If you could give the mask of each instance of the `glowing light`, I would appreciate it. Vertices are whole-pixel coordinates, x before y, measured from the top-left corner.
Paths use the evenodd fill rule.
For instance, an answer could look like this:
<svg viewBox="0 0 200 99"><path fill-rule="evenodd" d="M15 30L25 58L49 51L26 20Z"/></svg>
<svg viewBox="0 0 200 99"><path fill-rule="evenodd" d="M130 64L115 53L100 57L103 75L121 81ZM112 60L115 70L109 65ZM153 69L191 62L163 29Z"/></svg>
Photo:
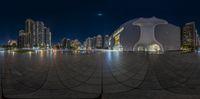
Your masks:
<svg viewBox="0 0 200 99"><path fill-rule="evenodd" d="M103 13L99 13L96 15L100 16L103 16Z"/></svg>
<svg viewBox="0 0 200 99"><path fill-rule="evenodd" d="M35 50L36 53L38 53L38 50Z"/></svg>
<svg viewBox="0 0 200 99"><path fill-rule="evenodd" d="M152 44L151 46L150 44L148 51L151 51L156 52L161 50L160 46L157 44Z"/></svg>
<svg viewBox="0 0 200 99"><path fill-rule="evenodd" d="M113 37L114 37L121 33L124 29L124 27L121 28L114 32Z"/></svg>
<svg viewBox="0 0 200 99"><path fill-rule="evenodd" d="M5 51L3 50L4 51L0 51L0 55L4 55Z"/></svg>
<svg viewBox="0 0 200 99"><path fill-rule="evenodd" d="M200 54L200 48L198 48L198 54Z"/></svg>
<svg viewBox="0 0 200 99"><path fill-rule="evenodd" d="M140 46L136 49L139 51L145 51L145 48L142 46Z"/></svg>
<svg viewBox="0 0 200 99"><path fill-rule="evenodd" d="M55 56L57 54L57 50L55 49L52 50L52 51Z"/></svg>
<svg viewBox="0 0 200 99"><path fill-rule="evenodd" d="M114 41L115 45L116 46L120 45L120 34L119 34L114 37L115 43Z"/></svg>
<svg viewBox="0 0 200 99"><path fill-rule="evenodd" d="M30 52L29 50L29 56L33 55L32 54L31 50Z"/></svg>
<svg viewBox="0 0 200 99"><path fill-rule="evenodd" d="M111 46L111 41L109 39L109 46Z"/></svg>
<svg viewBox="0 0 200 99"><path fill-rule="evenodd" d="M0 53L4 53L6 51L0 51Z"/></svg>
<svg viewBox="0 0 200 99"><path fill-rule="evenodd" d="M111 61L112 57L112 55L111 51L108 51L106 54L107 60L110 61Z"/></svg>
<svg viewBox="0 0 200 99"><path fill-rule="evenodd" d="M123 51L123 47L120 45L115 46L113 47L113 51Z"/></svg>
<svg viewBox="0 0 200 99"><path fill-rule="evenodd" d="M44 51L42 50L40 50L40 57L43 57L44 55Z"/></svg>
<svg viewBox="0 0 200 99"><path fill-rule="evenodd" d="M15 54L15 52L13 50L12 53L13 57Z"/></svg>

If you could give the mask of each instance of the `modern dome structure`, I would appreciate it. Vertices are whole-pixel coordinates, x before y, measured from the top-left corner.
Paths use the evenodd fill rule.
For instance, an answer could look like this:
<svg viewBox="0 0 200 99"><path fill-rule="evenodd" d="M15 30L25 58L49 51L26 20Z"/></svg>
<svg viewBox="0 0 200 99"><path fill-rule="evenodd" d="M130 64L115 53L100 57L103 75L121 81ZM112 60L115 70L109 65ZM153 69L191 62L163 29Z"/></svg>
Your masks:
<svg viewBox="0 0 200 99"><path fill-rule="evenodd" d="M109 45L110 43L110 49L116 50L129 51L157 51L162 52L170 50L180 50L181 41L180 38L181 34L180 32L180 28L174 25L170 24L166 21L161 19L155 18L157 17L153 17L151 18L138 18L127 22L120 26L121 27L117 30L111 35Z"/></svg>

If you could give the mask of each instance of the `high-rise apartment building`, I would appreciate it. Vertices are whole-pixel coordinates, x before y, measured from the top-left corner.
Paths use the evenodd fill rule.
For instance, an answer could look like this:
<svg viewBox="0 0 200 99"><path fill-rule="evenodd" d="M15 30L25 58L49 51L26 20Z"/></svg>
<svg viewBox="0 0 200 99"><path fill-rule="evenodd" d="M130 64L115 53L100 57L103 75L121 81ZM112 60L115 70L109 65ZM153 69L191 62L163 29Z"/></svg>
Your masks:
<svg viewBox="0 0 200 99"><path fill-rule="evenodd" d="M91 50L92 48L92 38L88 37L85 42L87 44L85 46L87 50Z"/></svg>
<svg viewBox="0 0 200 99"><path fill-rule="evenodd" d="M50 47L51 45L51 33L49 28L45 27L44 28L44 32L43 37L44 35L44 41L43 42L46 47Z"/></svg>
<svg viewBox="0 0 200 99"><path fill-rule="evenodd" d="M198 45L198 41L197 30L194 22L189 22L191 23L187 23L183 26L181 34L181 46L182 50L189 50L193 51L197 49Z"/></svg>
<svg viewBox="0 0 200 99"><path fill-rule="evenodd" d="M61 45L63 49L67 48L67 39L65 38L63 38L61 42Z"/></svg>
<svg viewBox="0 0 200 99"><path fill-rule="evenodd" d="M25 48L41 47L51 47L51 33L49 28L45 27L44 23L40 21L34 21L31 19L27 19L25 22L25 31L20 31L18 41L21 44L19 44L22 49L22 47Z"/></svg>
<svg viewBox="0 0 200 99"><path fill-rule="evenodd" d="M31 19L27 19L25 23L25 32L27 37L26 38L26 47L33 47L33 46L35 42L35 22Z"/></svg>
<svg viewBox="0 0 200 99"><path fill-rule="evenodd" d="M81 44L81 42L77 39L71 41L71 46L73 50L80 50Z"/></svg>
<svg viewBox="0 0 200 99"><path fill-rule="evenodd" d="M99 34L96 38L96 48L102 48L102 47L103 41L102 43L103 39L102 41L102 36L100 35Z"/></svg>
<svg viewBox="0 0 200 99"><path fill-rule="evenodd" d="M25 46L26 44L26 32L25 34L24 30L20 30L19 32L18 41L17 39L18 46L17 44L18 48L23 48L27 46Z"/></svg>
<svg viewBox="0 0 200 99"><path fill-rule="evenodd" d="M37 46L44 46L45 45L45 41L44 30L44 23L40 21L37 21L36 24L36 31L37 39L36 37L37 41L36 39L37 43Z"/></svg>
<svg viewBox="0 0 200 99"><path fill-rule="evenodd" d="M105 35L104 38L104 48L107 49L108 49L109 45L109 35Z"/></svg>
<svg viewBox="0 0 200 99"><path fill-rule="evenodd" d="M92 39L92 49L95 49L96 47L96 37L95 35Z"/></svg>

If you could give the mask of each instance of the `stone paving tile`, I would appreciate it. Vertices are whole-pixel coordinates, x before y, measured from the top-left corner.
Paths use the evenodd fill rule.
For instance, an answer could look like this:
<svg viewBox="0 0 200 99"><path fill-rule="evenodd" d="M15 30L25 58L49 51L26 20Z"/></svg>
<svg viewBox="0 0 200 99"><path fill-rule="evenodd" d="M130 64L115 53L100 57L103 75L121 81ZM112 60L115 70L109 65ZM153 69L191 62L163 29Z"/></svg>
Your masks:
<svg viewBox="0 0 200 99"><path fill-rule="evenodd" d="M195 53L185 54L181 54L177 52L167 52L161 55L148 55L140 53L127 52L97 52L92 54L72 55L59 54L59 53L51 58L47 55L41 56L33 54L31 57L25 54L16 54L15 56L7 54L3 56L0 56L0 61L1 70L3 70L3 87L5 96L11 98L65 98L98 98L101 94L103 99L134 99L132 98L141 99L200 99L200 56ZM6 66L1 65L6 63ZM2 91L1 87L0 91Z"/></svg>

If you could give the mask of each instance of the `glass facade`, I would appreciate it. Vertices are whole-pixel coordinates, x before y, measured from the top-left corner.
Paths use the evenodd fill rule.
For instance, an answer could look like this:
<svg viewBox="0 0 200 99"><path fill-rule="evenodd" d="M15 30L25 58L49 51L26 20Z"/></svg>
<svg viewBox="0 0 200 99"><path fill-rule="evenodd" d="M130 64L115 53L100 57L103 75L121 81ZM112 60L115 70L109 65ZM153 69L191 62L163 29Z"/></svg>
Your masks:
<svg viewBox="0 0 200 99"><path fill-rule="evenodd" d="M115 44L113 45L117 46L120 45L120 34L119 34L114 37L115 41L114 40Z"/></svg>

